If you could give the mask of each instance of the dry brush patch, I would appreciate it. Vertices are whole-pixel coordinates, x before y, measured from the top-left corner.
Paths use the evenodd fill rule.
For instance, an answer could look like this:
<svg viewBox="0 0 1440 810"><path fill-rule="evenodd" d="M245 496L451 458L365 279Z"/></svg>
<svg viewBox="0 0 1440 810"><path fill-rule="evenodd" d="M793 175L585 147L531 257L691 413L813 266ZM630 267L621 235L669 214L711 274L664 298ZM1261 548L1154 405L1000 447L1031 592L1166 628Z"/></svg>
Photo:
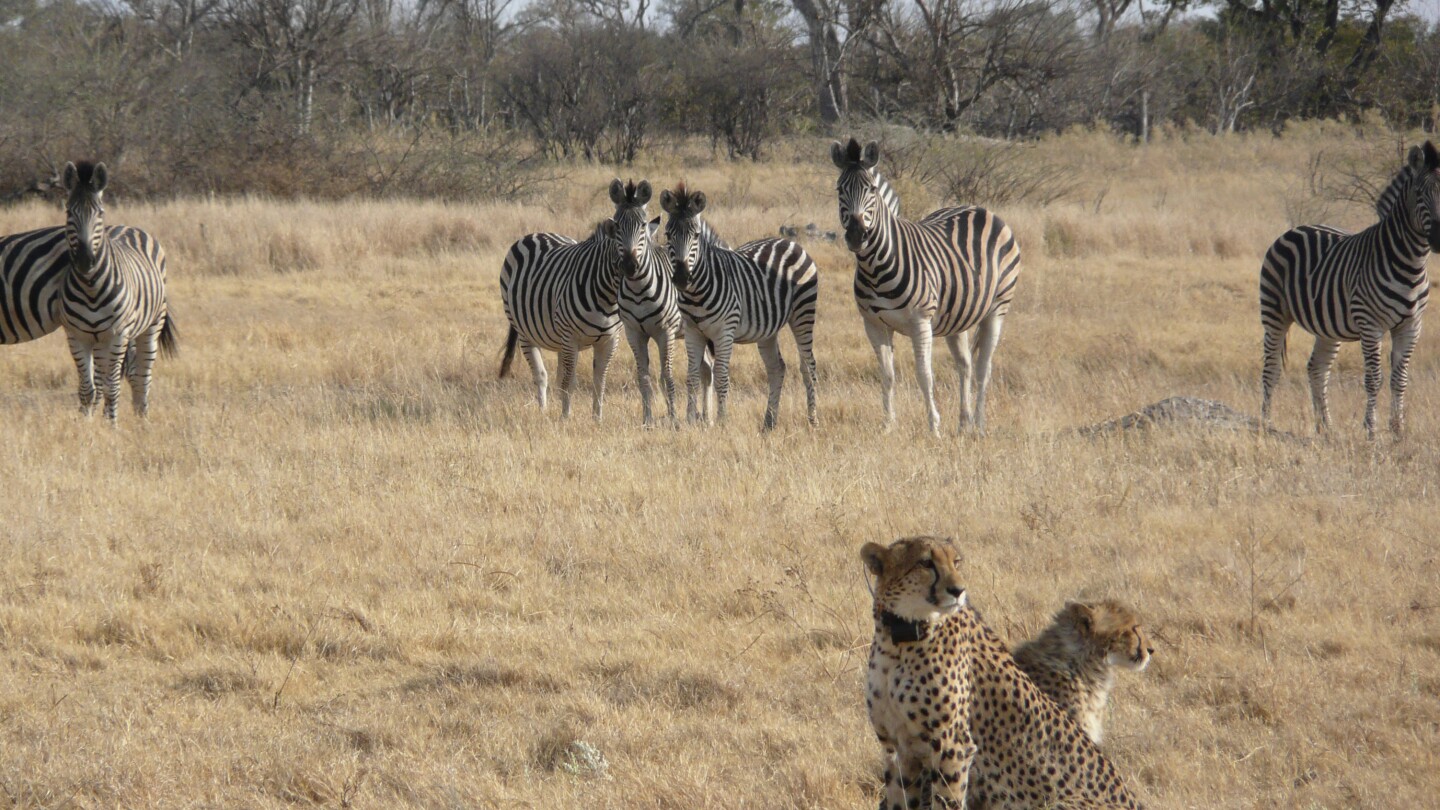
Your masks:
<svg viewBox="0 0 1440 810"><path fill-rule="evenodd" d="M1283 189L1328 132L1293 138L1178 139L1139 150L1083 133L1040 144L1105 196L1004 212L1026 249L1020 292L998 355L989 437L926 437L907 359L900 361L899 429L880 435L877 373L849 292L851 261L840 245L812 244L824 278L816 343L822 383L820 430L803 427L803 393L791 374L776 433L759 435L764 373L753 349L739 348L732 423L712 430L641 430L628 349L617 351L605 423L536 414L528 381L494 379L505 326L495 285L501 253L520 232L543 227L579 234L604 213L605 169L579 169L541 205L280 204L257 200L116 206L110 218L151 228L169 245L183 356L158 367L150 422L110 430L74 415L72 369L59 337L5 349L0 517L0 795L13 806L428 806L856 807L873 805L880 761L860 700L869 600L855 553L862 542L927 531L960 537L972 598L1010 639L1033 633L1065 598L1121 597L1141 610L1157 641L1153 668L1118 684L1105 746L1154 807L1418 807L1430 801L1440 767L1440 605L1436 597L1437 340L1432 329L1417 350L1410 440L1363 442L1358 352L1346 350L1331 386L1338 435L1312 447L1183 429L1089 440L1064 433L1174 394L1203 395L1253 412L1258 401L1257 257L1286 224ZM773 233L780 224L834 223L833 178L820 143L813 162L715 166L693 161L638 166L635 174L712 189L715 225L735 241ZM1276 404L1280 427L1304 432L1308 407L1301 363L1292 363ZM4 232L49 223L55 212L36 206L0 212ZM954 426L954 370L938 361L946 424Z"/></svg>

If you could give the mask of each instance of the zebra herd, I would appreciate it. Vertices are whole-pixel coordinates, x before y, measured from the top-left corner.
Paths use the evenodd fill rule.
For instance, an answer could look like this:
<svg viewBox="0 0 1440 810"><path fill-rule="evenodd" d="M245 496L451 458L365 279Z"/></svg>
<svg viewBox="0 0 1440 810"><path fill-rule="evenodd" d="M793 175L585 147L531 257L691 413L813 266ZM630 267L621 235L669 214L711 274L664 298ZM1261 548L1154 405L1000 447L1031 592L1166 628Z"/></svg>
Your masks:
<svg viewBox="0 0 1440 810"><path fill-rule="evenodd" d="M659 244L660 216L650 219L651 184L614 181L608 192L615 209L583 242L553 233L528 234L511 245L500 273L500 289L509 329L499 376L507 376L518 348L531 366L539 407L545 409L549 382L541 350L557 352L562 413L569 417L580 351L593 350L595 417L603 413L606 371L622 328L635 356L644 425L656 421L648 343L656 342L668 417L677 420L673 366L677 340L685 339L687 419L706 422L724 420L734 345L756 343L766 367L769 389L763 427L775 427L785 372L777 337L787 325L797 344L810 424L817 424L817 373L813 345L818 287L817 265L799 244L786 238L761 238L732 249L705 219L707 195L682 183L660 194L666 245ZM959 429L983 429L991 365L1020 272L1020 250L1015 235L997 215L977 206L939 209L916 221L903 218L894 188L878 170L879 146L832 143L840 223L855 261L854 296L880 369L884 426L894 425L894 333L910 337L929 428L938 433L942 421L934 399L931 357L934 338L945 338L960 376ZM1430 142L1414 148L1377 202L1378 223L1354 235L1324 226L1294 227L1272 243L1259 274L1263 337L1262 420L1268 424L1274 388L1284 367L1288 330L1296 323L1316 337L1308 369L1317 432L1329 429L1327 390L1330 369L1341 343L1360 341L1365 362L1366 432L1374 439L1384 333L1391 334L1391 431L1402 435L1408 369L1428 295L1427 257L1440 247L1440 151ZM176 333L165 290L166 259L158 241L137 227L104 225L102 200L109 176L103 163L65 166L66 224L0 238L0 344L24 343L64 327L78 374L80 410L88 414L102 392L106 418L115 421L121 379L129 379L136 412L145 416L155 355L175 352Z"/></svg>

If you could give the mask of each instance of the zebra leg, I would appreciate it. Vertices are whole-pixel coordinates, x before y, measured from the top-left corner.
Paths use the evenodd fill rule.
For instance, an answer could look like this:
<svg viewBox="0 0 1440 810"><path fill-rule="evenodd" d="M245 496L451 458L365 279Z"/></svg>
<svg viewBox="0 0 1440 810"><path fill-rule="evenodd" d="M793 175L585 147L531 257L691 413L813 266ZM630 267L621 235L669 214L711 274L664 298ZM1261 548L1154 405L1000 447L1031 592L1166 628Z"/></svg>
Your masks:
<svg viewBox="0 0 1440 810"><path fill-rule="evenodd" d="M763 430L768 431L774 428L778 418L778 411L785 373L785 365L779 349L778 336L773 336L756 343L765 365L769 387L767 405L764 417Z"/></svg>
<svg viewBox="0 0 1440 810"><path fill-rule="evenodd" d="M1263 340L1262 401L1261 422L1267 427L1270 423L1273 391L1281 378L1283 372L1288 334L1291 324L1288 320L1281 325L1266 325Z"/></svg>
<svg viewBox="0 0 1440 810"><path fill-rule="evenodd" d="M1391 332L1392 341L1390 386L1392 394L1390 428L1392 432L1397 438L1403 435L1404 411L1404 400L1408 379L1408 368L1414 346L1421 332L1421 318L1413 317L1401 322Z"/></svg>
<svg viewBox="0 0 1440 810"><path fill-rule="evenodd" d="M103 389L104 406L104 415L112 425L116 423L119 393L123 371L123 361L129 346L129 340L113 340L100 349L95 361L95 370Z"/></svg>
<svg viewBox="0 0 1440 810"><path fill-rule="evenodd" d="M894 408L894 390L895 378L893 348L893 331L883 324L866 318L865 323L866 334L876 355L879 366L882 388L883 427L887 431L893 427L895 421Z"/></svg>
<svg viewBox="0 0 1440 810"><path fill-rule="evenodd" d="M543 412L547 406L548 377L541 351L537 346L522 344L522 350L532 370L532 375L537 392L537 398L539 409Z"/></svg>
<svg viewBox="0 0 1440 810"><path fill-rule="evenodd" d="M974 422L975 428L983 434L986 428L985 408L992 369L993 357L1000 339L1004 318L1004 314L993 314L981 321L976 337L976 371L978 375Z"/></svg>
<svg viewBox="0 0 1440 810"><path fill-rule="evenodd" d="M798 327L792 320L791 329L796 343L800 361L800 372L806 388L807 402L807 418L812 427L818 426L817 403L817 372L813 349L813 321L808 321Z"/></svg>
<svg viewBox="0 0 1440 810"><path fill-rule="evenodd" d="M716 424L721 424L725 420L730 378L729 369L733 347L733 336L727 334L714 343L714 367L713 376L716 395L716 413L715 420Z"/></svg>
<svg viewBox="0 0 1440 810"><path fill-rule="evenodd" d="M704 386L702 390L702 373L707 364L705 360L707 342L704 335L693 329L687 328L685 334L685 341L688 363L686 383L687 391L687 420L693 424L706 419L706 415L698 405L699 396L703 393L707 400L705 410L708 410L708 380L704 381Z"/></svg>
<svg viewBox="0 0 1440 810"><path fill-rule="evenodd" d="M715 398L714 357L713 346L707 339L701 361L701 393L703 397L701 407L702 417L708 425Z"/></svg>
<svg viewBox="0 0 1440 810"><path fill-rule="evenodd" d="M1315 345L1307 366L1307 372L1311 388L1312 404L1317 433L1324 433L1330 426L1327 391L1331 368L1340 345L1339 341L1316 336Z"/></svg>
<svg viewBox="0 0 1440 810"><path fill-rule="evenodd" d="M954 333L946 338L959 378L960 405L959 412L959 428L962 432L972 425L972 415L971 402L973 369L970 338L967 333Z"/></svg>
<svg viewBox="0 0 1440 810"><path fill-rule="evenodd" d="M939 412L934 400L932 358L933 342L932 323L928 320L922 320L917 323L912 341L916 368L916 375L927 414L930 432L935 435L939 434L940 421Z"/></svg>
<svg viewBox="0 0 1440 810"><path fill-rule="evenodd" d="M96 399L96 389L94 383L94 362L93 347L86 342L78 340L74 337L69 337L69 345L77 370L79 383L78 396L81 414L91 416Z"/></svg>
<svg viewBox="0 0 1440 810"><path fill-rule="evenodd" d="M598 421L602 416L608 366L618 342L619 337L617 333L611 333L600 340L594 347L593 370L593 403L594 417Z"/></svg>
<svg viewBox="0 0 1440 810"><path fill-rule="evenodd" d="M1375 440L1375 418L1379 392L1382 385L1381 356L1381 341L1384 333L1362 335L1361 344L1365 370L1364 383L1366 394L1366 406L1364 424L1368 439Z"/></svg>
<svg viewBox="0 0 1440 810"><path fill-rule="evenodd" d="M160 332L164 325L164 319L160 318L152 328L139 336L130 346L126 364L134 409L137 415L143 419L148 413L148 397L154 364L158 350Z"/></svg>
<svg viewBox="0 0 1440 810"><path fill-rule="evenodd" d="M669 333L663 333L656 341L660 366L661 380L666 400L669 420L673 425L676 421L676 411L675 406L676 388L673 376L673 352L676 336Z"/></svg>
<svg viewBox="0 0 1440 810"><path fill-rule="evenodd" d="M636 382L642 401L642 424L647 427L652 426L653 422L652 406L653 394L650 372L648 345L649 337L641 329L626 327L626 336L635 360L636 370Z"/></svg>
<svg viewBox="0 0 1440 810"><path fill-rule="evenodd" d="M568 346L559 352L559 381L562 409L562 418L569 418L571 411L571 401L577 375L578 351L574 346Z"/></svg>

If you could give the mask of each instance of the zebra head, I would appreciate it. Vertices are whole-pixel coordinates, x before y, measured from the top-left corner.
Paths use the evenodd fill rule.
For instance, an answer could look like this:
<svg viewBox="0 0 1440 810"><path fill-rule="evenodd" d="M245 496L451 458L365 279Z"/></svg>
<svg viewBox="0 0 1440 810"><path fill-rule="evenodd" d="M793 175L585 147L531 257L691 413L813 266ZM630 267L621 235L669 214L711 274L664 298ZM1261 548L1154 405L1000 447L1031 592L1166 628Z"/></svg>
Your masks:
<svg viewBox="0 0 1440 810"><path fill-rule="evenodd" d="M700 191L688 191L682 181L674 191L662 190L661 207L669 216L666 226L666 234L670 256L674 272L673 280L677 287L688 289L699 260L703 238L700 215L705 209L707 201L704 193Z"/></svg>
<svg viewBox="0 0 1440 810"><path fill-rule="evenodd" d="M617 207L613 219L616 225L616 239L619 243L621 270L631 278L638 278L645 265L645 259L653 244L659 228L660 217L647 221L646 206L653 193L648 181L623 183L618 177L612 181L609 191L610 197Z"/></svg>
<svg viewBox="0 0 1440 810"><path fill-rule="evenodd" d="M847 144L832 143L831 156L834 163L841 171L837 186L840 220L845 233L846 244L853 251L859 250L866 238L877 226L880 218L881 199L878 176L873 171L880 157L878 143L872 142L863 147L852 137Z"/></svg>
<svg viewBox="0 0 1440 810"><path fill-rule="evenodd" d="M1429 140L1422 146L1411 147L1407 163L1412 178L1410 201L1412 208L1412 223L1418 231L1426 235L1431 251L1440 253L1440 152Z"/></svg>
<svg viewBox="0 0 1440 810"><path fill-rule="evenodd" d="M93 164L87 161L77 164L67 162L63 174L63 182L67 195L66 209L67 213L66 234L72 265L83 274L90 272L101 250L104 233L102 196L108 181L108 174L104 163Z"/></svg>

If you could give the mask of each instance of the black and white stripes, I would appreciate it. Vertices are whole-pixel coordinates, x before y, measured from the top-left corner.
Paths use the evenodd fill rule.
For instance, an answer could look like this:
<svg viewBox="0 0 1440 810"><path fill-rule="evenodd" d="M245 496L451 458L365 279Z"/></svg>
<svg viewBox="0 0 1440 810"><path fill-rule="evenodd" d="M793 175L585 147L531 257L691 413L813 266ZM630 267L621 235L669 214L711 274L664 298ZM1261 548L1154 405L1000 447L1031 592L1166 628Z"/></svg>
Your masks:
<svg viewBox="0 0 1440 810"><path fill-rule="evenodd" d="M556 351L559 357L562 416L569 417L579 351L594 348L593 412L597 420L602 416L606 372L616 344L621 324L618 308L621 268L621 245L628 241L614 219L601 220L589 238L578 243L567 237L550 233L532 233L515 242L507 253L500 276L502 301L510 326L499 376L506 377L518 346L531 366L540 409L547 407L547 376L540 350ZM640 214L630 216L630 228L649 228Z"/></svg>
<svg viewBox="0 0 1440 810"><path fill-rule="evenodd" d="M79 375L80 410L89 415L96 399L96 378L103 389L105 417L114 422L122 374L129 379L136 413L143 417L148 412L148 394L155 357L160 349L173 354L177 336L167 307L165 255L158 242L143 231L131 227L106 228L103 223L103 195L108 178L104 164L72 163L65 166L63 178L67 193L65 234L71 265L60 292L60 316Z"/></svg>
<svg viewBox="0 0 1440 810"><path fill-rule="evenodd" d="M840 217L847 245L857 258L854 294L881 369L885 426L893 424L893 334L897 331L912 338L919 382L932 433L939 430L940 416L934 402L931 361L933 337L946 337L961 377L960 425L985 429L984 409L992 359L1020 272L1020 251L1013 233L999 217L980 207L942 208L915 222L899 217L887 182L874 170L880 154L876 143L862 147L852 138L847 145L832 144L832 161L841 172L837 185ZM979 379L973 418L971 412L972 344L964 333L974 329Z"/></svg>
<svg viewBox="0 0 1440 810"><path fill-rule="evenodd" d="M687 190L683 182L675 191L662 191L661 204L668 216L666 234L679 294L689 360L687 416L693 421L709 417L697 403L702 391L702 366L706 347L713 347L718 420L725 417L731 354L735 343L756 343L765 363L769 385L769 396L763 424L768 430L776 421L785 368L778 346L778 332L788 324L797 344L807 396L807 415L812 426L817 423L816 370L812 347L819 273L813 261L799 245L786 239L760 239L730 250L701 217L707 203L703 192Z"/></svg>
<svg viewBox="0 0 1440 810"><path fill-rule="evenodd" d="M0 344L16 344L40 338L60 328L60 291L70 265L69 249L64 227L56 226L8 236L0 237Z"/></svg>
<svg viewBox="0 0 1440 810"><path fill-rule="evenodd" d="M1377 401L1382 381L1381 342L1386 332L1391 333L1391 430L1398 435L1403 432L1404 400L1410 357L1419 334L1429 286L1425 264L1430 252L1440 248L1440 154L1430 142L1411 150L1407 163L1382 194L1377 204L1380 222L1354 235L1325 226L1301 226L1284 233L1267 251L1260 273L1260 314L1263 327L1262 420L1269 421L1273 391L1282 373L1289 327L1296 323L1316 337L1308 368L1316 430L1323 431L1329 427L1327 392L1330 370L1341 343L1360 341L1364 359L1367 402L1364 423L1367 433L1374 438Z"/></svg>

